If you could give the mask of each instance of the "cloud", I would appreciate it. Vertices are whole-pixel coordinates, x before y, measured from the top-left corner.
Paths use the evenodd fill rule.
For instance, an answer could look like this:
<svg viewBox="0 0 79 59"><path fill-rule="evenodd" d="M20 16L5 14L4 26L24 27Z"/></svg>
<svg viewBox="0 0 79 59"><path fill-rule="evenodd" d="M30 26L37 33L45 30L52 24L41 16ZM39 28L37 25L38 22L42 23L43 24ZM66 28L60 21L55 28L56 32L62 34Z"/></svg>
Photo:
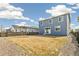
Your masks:
<svg viewBox="0 0 79 59"><path fill-rule="evenodd" d="M35 21L31 19L30 21L32 22L36 22Z"/></svg>
<svg viewBox="0 0 79 59"><path fill-rule="evenodd" d="M12 27L4 27L4 29L10 29Z"/></svg>
<svg viewBox="0 0 79 59"><path fill-rule="evenodd" d="M76 3L74 7L71 8L75 9L79 9L79 3L77 3L77 5Z"/></svg>
<svg viewBox="0 0 79 59"><path fill-rule="evenodd" d="M79 29L79 26L76 26L75 29Z"/></svg>
<svg viewBox="0 0 79 59"><path fill-rule="evenodd" d="M0 18L15 19L18 19L29 20L30 18L23 16L23 12L25 10L19 7L16 7L10 4L7 3L3 4L5 3L0 3Z"/></svg>
<svg viewBox="0 0 79 59"><path fill-rule="evenodd" d="M69 5L75 5L77 3L66 3Z"/></svg>
<svg viewBox="0 0 79 59"><path fill-rule="evenodd" d="M49 9L45 11L53 16L55 16L67 13L76 13L76 11L72 10L72 9L67 7L64 5L58 5L54 7L53 7L50 9Z"/></svg>
<svg viewBox="0 0 79 59"><path fill-rule="evenodd" d="M79 25L77 25L73 23L70 24L71 29L79 29Z"/></svg>
<svg viewBox="0 0 79 59"><path fill-rule="evenodd" d="M74 29L76 25L73 23L70 24L71 29Z"/></svg>
<svg viewBox="0 0 79 59"><path fill-rule="evenodd" d="M21 11L25 11L23 9L19 7L15 7L12 5L8 3L0 3L0 9L5 10L12 10Z"/></svg>
<svg viewBox="0 0 79 59"><path fill-rule="evenodd" d="M14 25L23 26L31 26L29 25L25 22L21 22L17 24Z"/></svg>
<svg viewBox="0 0 79 59"><path fill-rule="evenodd" d="M47 18L40 17L39 20L39 21L44 20Z"/></svg>
<svg viewBox="0 0 79 59"><path fill-rule="evenodd" d="M10 4L6 3L0 3L0 18L11 19L17 19L26 20L31 22L37 24L37 21L34 20L30 18L23 15L23 11L25 10L19 7L16 7ZM16 25L26 25L26 23L24 22L22 22L20 23Z"/></svg>
<svg viewBox="0 0 79 59"><path fill-rule="evenodd" d="M69 25L73 26L76 25L72 23Z"/></svg>

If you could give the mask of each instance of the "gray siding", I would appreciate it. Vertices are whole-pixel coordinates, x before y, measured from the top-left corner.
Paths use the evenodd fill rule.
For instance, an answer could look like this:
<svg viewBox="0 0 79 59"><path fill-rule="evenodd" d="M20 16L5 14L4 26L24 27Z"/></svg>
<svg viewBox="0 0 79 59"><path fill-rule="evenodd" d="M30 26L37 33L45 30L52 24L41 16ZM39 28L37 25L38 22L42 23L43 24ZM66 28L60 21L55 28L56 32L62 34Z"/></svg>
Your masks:
<svg viewBox="0 0 79 59"><path fill-rule="evenodd" d="M57 35L67 35L67 19L66 21L67 17L66 14L60 23L59 21L58 23L58 17L54 18L53 22L51 26L52 32L51 30L52 33L50 34ZM59 25L61 27L60 31L56 31L55 27ZM60 15L60 17L61 17L61 16Z"/></svg>
<svg viewBox="0 0 79 59"><path fill-rule="evenodd" d="M46 27L50 27L51 29L51 35L67 35L68 32L69 34L69 29L70 25L68 21L70 21L70 15L68 14L64 15L62 15L57 17L52 18L41 21L39 21L39 32L40 34L44 34L44 30ZM61 29L61 31L56 31L55 26L57 26L60 25ZM62 19L61 23L60 21L59 23L58 19L60 16L60 19ZM61 18L62 16L63 18L63 19ZM68 18L67 19L67 17L68 17Z"/></svg>
<svg viewBox="0 0 79 59"><path fill-rule="evenodd" d="M44 30L46 27L50 27L51 26L50 22L50 18L49 20L46 20L42 22L39 22L39 32L40 34L44 34Z"/></svg>

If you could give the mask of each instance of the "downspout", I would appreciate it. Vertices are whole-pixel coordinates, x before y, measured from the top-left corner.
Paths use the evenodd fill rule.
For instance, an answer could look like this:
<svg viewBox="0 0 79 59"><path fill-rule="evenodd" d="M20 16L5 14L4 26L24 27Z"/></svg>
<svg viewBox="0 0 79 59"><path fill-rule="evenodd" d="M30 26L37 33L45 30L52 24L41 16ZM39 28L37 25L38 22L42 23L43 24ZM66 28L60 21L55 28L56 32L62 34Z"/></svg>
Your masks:
<svg viewBox="0 0 79 59"><path fill-rule="evenodd" d="M71 17L70 19L70 13L68 13L67 16L67 36L69 36L70 31L70 27L71 19L70 21Z"/></svg>

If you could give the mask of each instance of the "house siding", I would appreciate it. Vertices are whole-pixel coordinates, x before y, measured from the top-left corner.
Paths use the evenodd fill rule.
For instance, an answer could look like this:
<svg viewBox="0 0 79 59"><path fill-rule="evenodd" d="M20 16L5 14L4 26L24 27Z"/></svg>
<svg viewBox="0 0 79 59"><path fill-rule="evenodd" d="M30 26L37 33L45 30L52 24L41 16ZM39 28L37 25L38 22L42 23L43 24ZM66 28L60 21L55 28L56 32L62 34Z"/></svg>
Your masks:
<svg viewBox="0 0 79 59"><path fill-rule="evenodd" d="M67 15L63 15L56 17L44 20L45 21L40 21L39 24L39 32L40 34L44 34L44 30L46 27L50 27L51 29L51 35L67 35L69 32L69 25L68 21L70 20L69 15L70 14L65 14ZM60 31L56 31L55 28L57 26L59 26L59 24L61 28ZM59 18L63 17L61 22L58 21L59 17L61 17Z"/></svg>
<svg viewBox="0 0 79 59"><path fill-rule="evenodd" d="M67 35L67 20L65 20L68 17L64 16L64 19L63 18L61 22L58 22L58 19L59 17L55 18L53 21L53 24L51 25L52 31L51 32L53 32L51 34L53 34L53 35ZM61 29L60 30L59 32L55 30L55 26L60 26ZM61 17L61 16L60 16Z"/></svg>

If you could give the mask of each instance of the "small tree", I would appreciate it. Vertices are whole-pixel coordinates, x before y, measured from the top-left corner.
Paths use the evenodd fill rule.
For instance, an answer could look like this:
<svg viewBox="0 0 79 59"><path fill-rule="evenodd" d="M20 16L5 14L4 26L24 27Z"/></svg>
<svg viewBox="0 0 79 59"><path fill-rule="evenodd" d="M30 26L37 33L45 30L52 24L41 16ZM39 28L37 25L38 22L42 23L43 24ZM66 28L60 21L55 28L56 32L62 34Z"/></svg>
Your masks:
<svg viewBox="0 0 79 59"><path fill-rule="evenodd" d="M79 32L74 33L76 34L76 38L79 44ZM79 17L78 15L77 20L79 23Z"/></svg>
<svg viewBox="0 0 79 59"><path fill-rule="evenodd" d="M76 34L72 28L71 33L72 34L76 36Z"/></svg>

